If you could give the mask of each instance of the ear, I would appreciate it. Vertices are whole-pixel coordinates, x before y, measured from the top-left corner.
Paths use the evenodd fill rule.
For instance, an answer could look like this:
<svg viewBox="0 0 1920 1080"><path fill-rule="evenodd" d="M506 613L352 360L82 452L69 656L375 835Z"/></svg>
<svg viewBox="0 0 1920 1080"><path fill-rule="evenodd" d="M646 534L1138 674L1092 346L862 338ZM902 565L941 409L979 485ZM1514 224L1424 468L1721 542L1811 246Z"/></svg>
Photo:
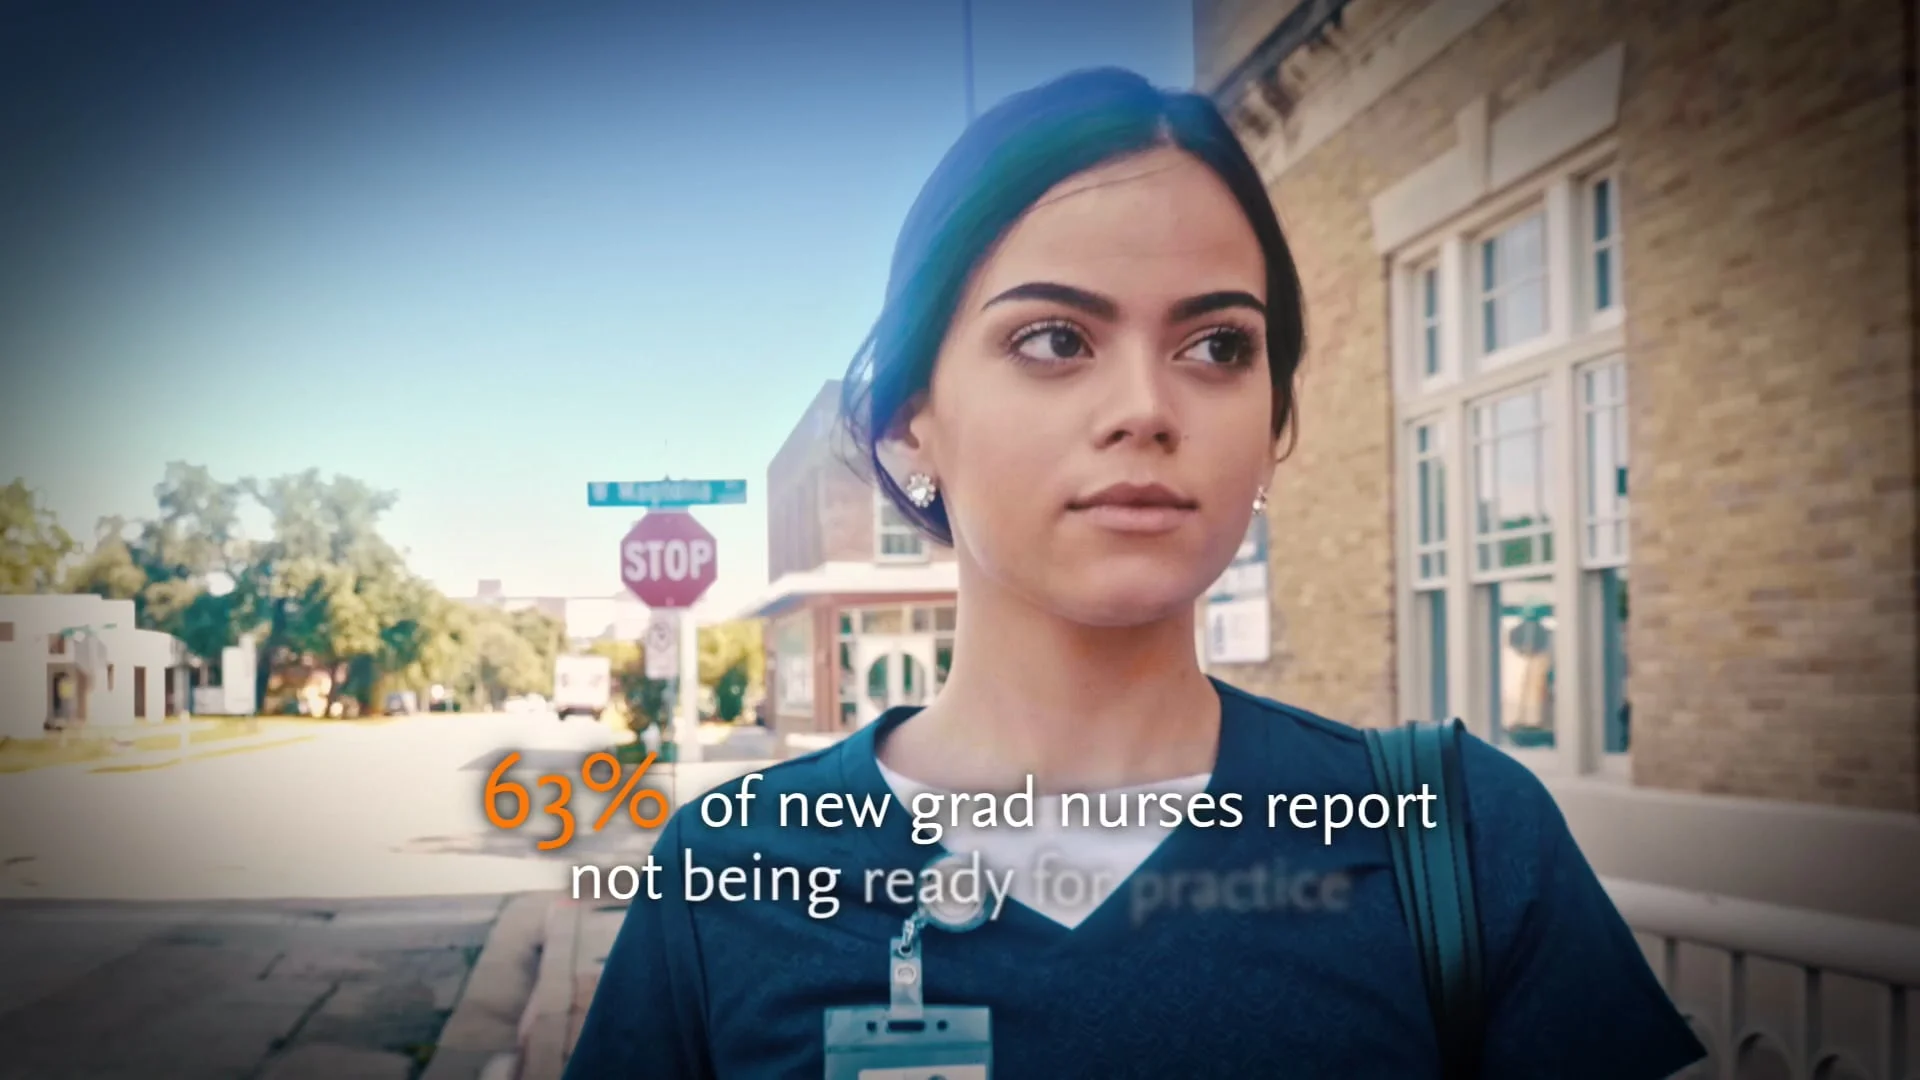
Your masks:
<svg viewBox="0 0 1920 1080"><path fill-rule="evenodd" d="M934 430L936 425L926 395L922 392L903 406L884 438L883 443L893 456L909 470L939 476L934 456Z"/></svg>

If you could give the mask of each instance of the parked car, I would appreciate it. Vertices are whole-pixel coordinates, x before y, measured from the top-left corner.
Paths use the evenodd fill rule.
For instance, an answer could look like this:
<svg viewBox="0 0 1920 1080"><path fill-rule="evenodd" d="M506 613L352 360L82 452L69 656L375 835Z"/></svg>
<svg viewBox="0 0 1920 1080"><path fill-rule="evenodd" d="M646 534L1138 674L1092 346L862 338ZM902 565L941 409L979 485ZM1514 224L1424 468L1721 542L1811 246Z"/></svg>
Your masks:
<svg viewBox="0 0 1920 1080"><path fill-rule="evenodd" d="M408 715L418 713L420 709L417 695L411 691L402 691L388 694L386 698L383 711L389 715Z"/></svg>

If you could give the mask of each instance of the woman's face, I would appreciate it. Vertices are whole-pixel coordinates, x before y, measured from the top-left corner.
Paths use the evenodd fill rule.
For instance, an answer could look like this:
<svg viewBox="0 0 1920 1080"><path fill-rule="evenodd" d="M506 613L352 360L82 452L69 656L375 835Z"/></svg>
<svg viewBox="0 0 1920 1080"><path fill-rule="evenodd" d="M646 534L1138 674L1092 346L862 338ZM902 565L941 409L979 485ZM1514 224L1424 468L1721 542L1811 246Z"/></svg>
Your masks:
<svg viewBox="0 0 1920 1080"><path fill-rule="evenodd" d="M1063 182L1036 203L977 268L954 313L923 407L909 423L911 460L939 482L959 555L1005 588L1061 616L1089 625L1128 627L1189 609L1228 563L1242 540L1258 490L1271 476L1273 394L1265 343L1265 262L1250 225L1226 186L1201 161L1170 147L1101 166Z"/></svg>

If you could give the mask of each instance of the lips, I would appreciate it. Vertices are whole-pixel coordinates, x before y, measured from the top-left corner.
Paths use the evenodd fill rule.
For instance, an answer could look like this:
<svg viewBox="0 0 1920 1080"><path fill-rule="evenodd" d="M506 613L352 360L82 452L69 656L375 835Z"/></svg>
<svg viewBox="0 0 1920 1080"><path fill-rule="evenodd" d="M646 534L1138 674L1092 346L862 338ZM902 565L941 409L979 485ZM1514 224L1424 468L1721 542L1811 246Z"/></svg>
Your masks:
<svg viewBox="0 0 1920 1080"><path fill-rule="evenodd" d="M1149 535L1166 533L1177 529L1195 516L1198 506L1196 501L1164 485L1127 483L1113 485L1069 503L1068 509L1077 517L1105 530L1126 534Z"/></svg>
<svg viewBox="0 0 1920 1080"><path fill-rule="evenodd" d="M1148 508L1191 511L1198 508L1195 501L1159 483L1141 484L1121 483L1110 486L1070 503L1070 510L1085 510L1100 507Z"/></svg>

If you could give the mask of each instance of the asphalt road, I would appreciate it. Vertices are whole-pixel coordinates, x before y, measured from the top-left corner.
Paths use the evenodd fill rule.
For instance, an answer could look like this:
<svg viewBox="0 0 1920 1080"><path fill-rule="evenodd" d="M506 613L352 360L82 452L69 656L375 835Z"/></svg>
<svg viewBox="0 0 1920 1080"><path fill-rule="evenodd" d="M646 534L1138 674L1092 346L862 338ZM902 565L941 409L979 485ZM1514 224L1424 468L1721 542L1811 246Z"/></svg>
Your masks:
<svg viewBox="0 0 1920 1080"><path fill-rule="evenodd" d="M566 887L571 864L643 858L651 837L621 814L596 834L591 826L608 797L585 788L579 770L587 755L612 743L609 729L586 720L557 721L549 714L435 714L378 725L342 725L308 741L195 760L148 771L106 772L94 764L0 775L0 899L203 900L481 895ZM481 800L488 774L509 751L522 755L509 776L527 787L536 805L523 826L508 832L488 823ZM559 832L559 819L540 812L556 792L533 781L548 772L570 777L577 838L564 849L541 853L535 844Z"/></svg>

